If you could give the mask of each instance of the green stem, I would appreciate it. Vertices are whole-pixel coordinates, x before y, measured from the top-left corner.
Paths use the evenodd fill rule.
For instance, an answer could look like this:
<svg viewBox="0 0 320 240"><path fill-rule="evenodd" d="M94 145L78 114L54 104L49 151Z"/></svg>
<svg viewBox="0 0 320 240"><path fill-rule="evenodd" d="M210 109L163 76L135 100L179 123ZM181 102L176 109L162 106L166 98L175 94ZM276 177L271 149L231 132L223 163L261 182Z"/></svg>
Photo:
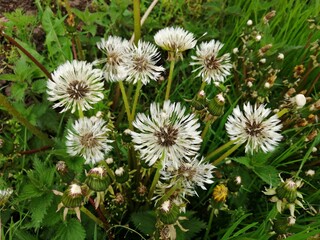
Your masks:
<svg viewBox="0 0 320 240"><path fill-rule="evenodd" d="M134 41L135 45L137 45L140 38L141 38L141 34L140 15L140 0L133 0L133 4L134 18Z"/></svg>
<svg viewBox="0 0 320 240"><path fill-rule="evenodd" d="M277 114L278 118L282 117L282 116L288 112L290 111L286 108L285 108L283 109L279 112Z"/></svg>
<svg viewBox="0 0 320 240"><path fill-rule="evenodd" d="M81 106L80 105L78 110L79 116L79 118L83 118L84 116L83 111Z"/></svg>
<svg viewBox="0 0 320 240"><path fill-rule="evenodd" d="M201 137L203 140L206 135L210 127L212 122L210 121L212 120L208 120L206 123L205 127L201 135Z"/></svg>
<svg viewBox="0 0 320 240"><path fill-rule="evenodd" d="M241 146L241 144L237 144L235 145L220 157L213 162L212 164L215 166L216 166L221 162L227 157L230 155Z"/></svg>
<svg viewBox="0 0 320 240"><path fill-rule="evenodd" d="M212 157L216 155L227 148L231 145L235 143L237 141L235 140L231 140L212 152L208 154L205 158L206 162L207 161L212 158Z"/></svg>
<svg viewBox="0 0 320 240"><path fill-rule="evenodd" d="M169 191L165 193L166 194L162 196L157 203L157 207L161 205L160 204L164 202L165 201L171 197L169 196L173 196L171 195L181 186L179 185L181 184L177 183L171 187Z"/></svg>
<svg viewBox="0 0 320 240"><path fill-rule="evenodd" d="M209 239L209 235L212 224L214 214L214 210L213 206L210 214L210 215L208 224L206 230L204 240L205 240Z"/></svg>
<svg viewBox="0 0 320 240"><path fill-rule="evenodd" d="M175 64L175 60L171 60L169 73L167 87L166 89L165 100L168 100L170 95L170 91L173 77L173 72Z"/></svg>
<svg viewBox="0 0 320 240"><path fill-rule="evenodd" d="M206 86L206 82L204 81L203 81L200 87L199 92L203 90L204 90L205 86Z"/></svg>
<svg viewBox="0 0 320 240"><path fill-rule="evenodd" d="M158 164L157 169L152 182L149 192L148 197L148 198L150 202L153 195L157 182L158 183L160 176L160 172L162 168L162 162L161 160Z"/></svg>
<svg viewBox="0 0 320 240"><path fill-rule="evenodd" d="M132 109L131 118L134 119L135 115L136 108L137 106L138 100L140 93L140 89L141 91L142 83L140 79L137 84L135 93L134 98L133 106Z"/></svg>
<svg viewBox="0 0 320 240"><path fill-rule="evenodd" d="M133 120L131 116L129 104L125 89L122 81L119 81L119 84L122 95L123 100L127 115L128 119L129 127L130 130L133 130L133 126L132 124Z"/></svg>
<svg viewBox="0 0 320 240"><path fill-rule="evenodd" d="M34 126L25 118L13 107L4 95L0 93L0 106L2 106L14 117L23 125L32 133L40 139L44 141L50 145L53 145L53 141L50 139L49 139L47 135Z"/></svg>
<svg viewBox="0 0 320 240"><path fill-rule="evenodd" d="M101 220L91 213L88 209L83 206L79 209L85 214L96 223L101 227L104 228L104 224Z"/></svg>
<svg viewBox="0 0 320 240"><path fill-rule="evenodd" d="M15 40L11 37L6 34L2 31L0 31L0 35L4 36L11 44L15 46L19 49L33 62L38 66L47 77L47 78L52 79L51 75L47 69L36 59L24 48Z"/></svg>

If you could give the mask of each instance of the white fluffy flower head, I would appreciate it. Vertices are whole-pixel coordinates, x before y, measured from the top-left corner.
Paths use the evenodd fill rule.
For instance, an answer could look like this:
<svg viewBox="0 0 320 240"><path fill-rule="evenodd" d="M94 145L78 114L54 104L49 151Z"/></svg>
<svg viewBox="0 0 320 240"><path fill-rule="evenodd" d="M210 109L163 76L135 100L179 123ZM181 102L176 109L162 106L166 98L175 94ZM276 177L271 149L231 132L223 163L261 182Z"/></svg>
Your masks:
<svg viewBox="0 0 320 240"><path fill-rule="evenodd" d="M202 80L210 84L212 82L224 82L225 78L230 74L230 69L232 68L232 64L230 62L230 54L228 53L218 57L219 52L224 45L218 41L212 40L209 42L202 42L196 49L196 56L192 56L192 59L196 61L191 63L191 65L201 65L193 71L199 71L198 77L202 76Z"/></svg>
<svg viewBox="0 0 320 240"><path fill-rule="evenodd" d="M154 39L156 44L165 50L171 52L176 53L177 57L181 57L181 53L189 49L191 49L195 47L197 41L195 40L194 35L190 32L187 31L180 27L167 27L165 28L160 30L155 34Z"/></svg>
<svg viewBox="0 0 320 240"><path fill-rule="evenodd" d="M192 196L196 194L197 195L195 188L197 186L201 187L201 188L206 191L205 184L213 184L213 171L215 167L209 163L205 163L203 158L199 161L197 160L198 156L195 156L191 162L181 162L177 169L172 170L170 163L161 171L162 179L167 180L174 179L174 182L179 181L186 194Z"/></svg>
<svg viewBox="0 0 320 240"><path fill-rule="evenodd" d="M97 47L106 55L104 59L95 60L95 64L100 64L104 63L105 65L103 67L104 75L107 81L115 82L124 80L127 76L127 72L124 65L128 61L127 54L131 45L128 41L120 37L114 36L110 36L106 39L101 39L101 41L97 43Z"/></svg>
<svg viewBox="0 0 320 240"><path fill-rule="evenodd" d="M157 81L161 75L161 74L165 69L161 66L156 65L160 58L160 54L157 50L156 45L143 41L139 41L138 46L132 45L132 46L128 54L128 60L125 64L127 73L128 74L127 81L136 84L140 79L145 86L150 80Z"/></svg>
<svg viewBox="0 0 320 240"><path fill-rule="evenodd" d="M153 165L157 160L162 159L163 166L169 161L173 166L178 167L183 157L189 162L190 157L196 155L202 141L200 134L200 131L197 130L200 126L194 114L186 114L186 109L179 103L172 103L169 101L165 101L161 110L159 103L152 103L150 107L150 117L143 113L138 113L133 125L137 130L137 132L131 131L132 136L135 149L139 151L141 156L141 159L146 161L149 165Z"/></svg>
<svg viewBox="0 0 320 240"><path fill-rule="evenodd" d="M236 142L241 144L246 142L245 151L253 154L254 151L258 151L260 149L265 152L273 151L278 144L282 137L279 131L281 130L282 126L279 119L276 114L270 117L268 117L272 111L263 105L258 106L256 105L252 106L248 103L244 105L244 113L240 110L239 105L234 109L232 115L229 116L226 125L226 129L229 136L231 140L236 140Z"/></svg>
<svg viewBox="0 0 320 240"><path fill-rule="evenodd" d="M62 107L61 113L71 109L72 114L79 109L85 111L92 108L92 105L98 102L104 98L103 92L103 75L102 71L97 69L93 69L93 65L84 61L73 60L72 63L68 61L57 68L52 75L52 80L48 80L47 85L48 101L58 102L53 105L53 108Z"/></svg>
<svg viewBox="0 0 320 240"><path fill-rule="evenodd" d="M71 156L75 156L79 155L85 158L85 164L96 163L104 159L105 154L109 152L112 148L109 143L113 141L108 139L107 134L110 131L107 127L105 121L99 118L93 117L89 118L85 117L78 120L73 124L72 129L69 129L68 132L66 145L67 147L67 151Z"/></svg>

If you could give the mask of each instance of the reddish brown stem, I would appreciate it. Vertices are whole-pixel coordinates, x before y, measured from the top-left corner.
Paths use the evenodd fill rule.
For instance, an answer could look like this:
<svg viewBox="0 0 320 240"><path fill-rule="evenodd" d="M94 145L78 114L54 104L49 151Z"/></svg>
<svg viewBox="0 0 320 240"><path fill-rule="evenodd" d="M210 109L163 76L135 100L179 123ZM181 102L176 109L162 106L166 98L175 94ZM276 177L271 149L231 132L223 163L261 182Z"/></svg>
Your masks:
<svg viewBox="0 0 320 240"><path fill-rule="evenodd" d="M11 44L15 46L23 52L31 61L35 63L48 78L52 80L51 75L47 69L36 59L24 48L14 39L6 34L2 31L0 31L0 34L6 38Z"/></svg>
<svg viewBox="0 0 320 240"><path fill-rule="evenodd" d="M51 146L45 146L37 149L33 149L25 151L20 151L19 154L24 155L34 154L35 153L45 151L51 148Z"/></svg>

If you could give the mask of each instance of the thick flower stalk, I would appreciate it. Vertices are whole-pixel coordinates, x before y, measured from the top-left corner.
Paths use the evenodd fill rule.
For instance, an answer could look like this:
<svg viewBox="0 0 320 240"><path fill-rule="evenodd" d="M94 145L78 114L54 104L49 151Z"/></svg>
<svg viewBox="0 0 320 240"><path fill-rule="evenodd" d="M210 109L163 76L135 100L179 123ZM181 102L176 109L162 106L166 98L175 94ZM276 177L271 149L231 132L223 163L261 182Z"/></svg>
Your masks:
<svg viewBox="0 0 320 240"><path fill-rule="evenodd" d="M244 111L242 112L238 106L234 109L232 115L229 116L227 120L226 127L227 132L231 140L235 140L235 143L238 144L246 143L245 150L246 152L250 152L252 154L260 149L264 152L269 152L274 150L281 140L282 136L279 132L282 127L280 120L277 115L270 116L271 110L267 108L263 105L258 106L256 105L253 106L248 103L244 105Z"/></svg>

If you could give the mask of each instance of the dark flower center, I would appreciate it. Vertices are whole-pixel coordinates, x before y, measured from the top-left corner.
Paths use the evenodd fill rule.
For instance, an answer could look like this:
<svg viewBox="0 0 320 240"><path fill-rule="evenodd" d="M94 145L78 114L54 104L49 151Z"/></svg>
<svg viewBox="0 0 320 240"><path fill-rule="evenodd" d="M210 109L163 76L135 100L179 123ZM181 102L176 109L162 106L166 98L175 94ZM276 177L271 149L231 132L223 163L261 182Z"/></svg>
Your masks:
<svg viewBox="0 0 320 240"><path fill-rule="evenodd" d="M216 69L218 69L220 65L219 61L218 60L215 56L211 56L210 58L206 58L205 60L205 64L207 68L211 70Z"/></svg>
<svg viewBox="0 0 320 240"><path fill-rule="evenodd" d="M162 128L160 128L160 131L154 133L154 134L158 139L158 144L162 146L167 147L174 145L178 135L178 129L176 129L171 126L165 126Z"/></svg>
<svg viewBox="0 0 320 240"><path fill-rule="evenodd" d="M142 72L146 70L147 68L147 63L145 58L143 57L135 57L133 61L134 61L134 69L139 72Z"/></svg>
<svg viewBox="0 0 320 240"><path fill-rule="evenodd" d="M122 62L118 54L116 53L109 53L107 60L108 64L113 65L111 66L116 66L120 65L121 61Z"/></svg>
<svg viewBox="0 0 320 240"><path fill-rule="evenodd" d="M246 123L246 128L245 130L248 135L254 136L258 136L262 132L262 128L261 123L256 123L254 120L251 124L248 120Z"/></svg>
<svg viewBox="0 0 320 240"><path fill-rule="evenodd" d="M88 133L86 133L86 134L80 137L80 141L81 145L82 145L87 148L92 148L98 146L98 142L96 138L94 137L92 132Z"/></svg>
<svg viewBox="0 0 320 240"><path fill-rule="evenodd" d="M75 100L78 100L84 98L89 92L89 86L86 84L80 81L76 80L73 80L69 85L67 89L67 93L69 94L69 97Z"/></svg>

